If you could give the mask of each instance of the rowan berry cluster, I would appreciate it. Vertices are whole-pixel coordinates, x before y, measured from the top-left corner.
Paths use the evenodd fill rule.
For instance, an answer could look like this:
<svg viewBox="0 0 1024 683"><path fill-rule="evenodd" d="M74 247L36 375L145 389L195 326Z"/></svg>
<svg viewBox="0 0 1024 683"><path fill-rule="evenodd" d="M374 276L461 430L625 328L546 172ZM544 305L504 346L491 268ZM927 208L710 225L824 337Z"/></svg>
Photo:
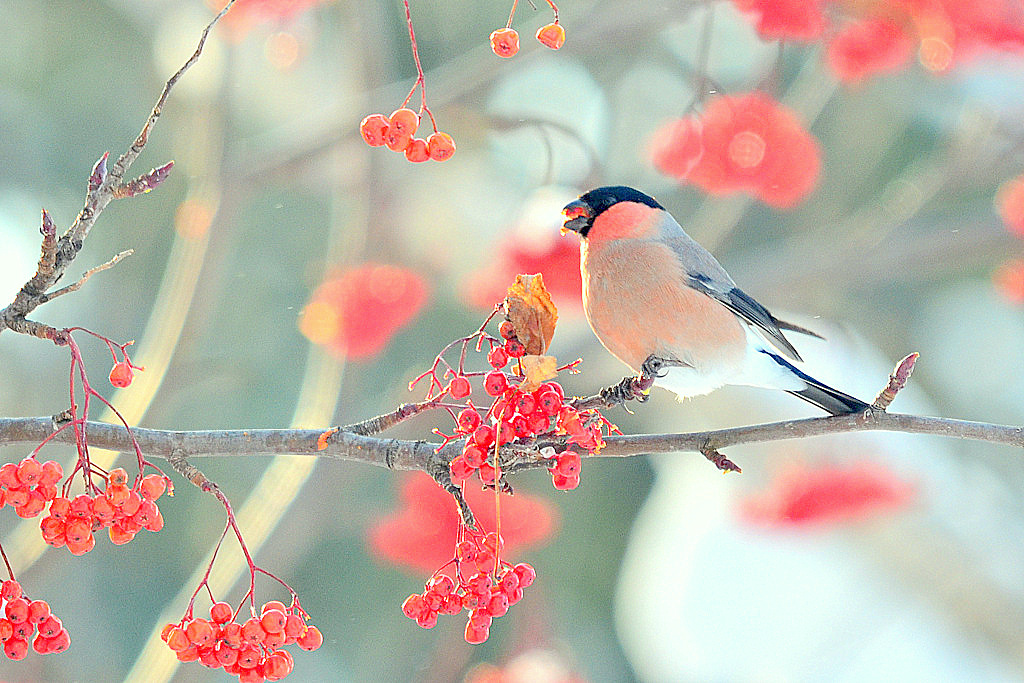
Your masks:
<svg viewBox="0 0 1024 683"><path fill-rule="evenodd" d="M511 26L519 0L514 0L508 21L505 27L497 29L490 34L491 48L495 55L504 58L511 58L519 52L519 34ZM536 39L542 44L554 50L559 50L565 43L565 31L559 23L557 7L551 0L547 0L554 13L554 21L542 27L536 32Z"/></svg>
<svg viewBox="0 0 1024 683"><path fill-rule="evenodd" d="M83 493L71 499L64 496L53 498L49 508L49 514L40 521L43 540L54 548L66 546L73 555L81 555L91 550L95 544L94 532L107 528L111 542L117 545L128 543L142 529L156 532L162 529L164 522L156 501L170 485L169 479L159 474L151 474L136 480L132 487L127 486L127 472L120 467L109 472L106 489L93 495Z"/></svg>
<svg viewBox="0 0 1024 683"><path fill-rule="evenodd" d="M493 532L486 534L463 526L463 539L457 545L453 561L455 579L439 570L427 581L423 593L410 595L402 605L403 613L424 628L433 628L439 615L457 615L465 610L469 613L465 631L465 640L472 645L487 641L492 620L505 615L510 607L522 599L524 589L534 582L537 574L531 565L524 563L513 565L499 560L503 544L499 535Z"/></svg>
<svg viewBox="0 0 1024 683"><path fill-rule="evenodd" d="M241 683L258 683L281 680L290 674L294 665L293 656L282 647L296 643L301 649L308 651L317 650L324 640L318 628L306 624L308 616L295 601L288 609L280 601L270 601L263 605L259 616L253 615L245 622L235 621L238 615L227 602L215 602L210 609L210 619L185 617L178 623L165 625L160 636L181 662L197 661L210 668L223 668L228 674L237 675Z"/></svg>
<svg viewBox="0 0 1024 683"><path fill-rule="evenodd" d="M457 415L455 435L466 439L462 454L452 459L449 464L452 481L461 486L476 473L485 485L494 485L497 473L489 452L519 438L527 438L550 433L568 435L568 441L592 452L603 446L602 428L608 424L594 412L586 411L582 414L567 401L561 385L554 381L545 382L533 391L524 391L517 375L509 375L502 371L511 359L521 358L525 352L523 344L517 339L512 325L506 320L499 329L505 343L492 346L486 357L493 370L484 376L484 391L495 399L483 417L471 403ZM555 455L551 471L555 488L561 490L571 490L579 485L582 462L580 455L571 449ZM448 395L460 400L470 395L471 387L467 376L455 375L446 388Z"/></svg>
<svg viewBox="0 0 1024 683"><path fill-rule="evenodd" d="M3 645L3 652L8 659L21 660L27 655L30 639L33 650L39 654L54 654L67 650L70 644L70 636L59 618L52 614L48 602L41 600L30 600L24 596L22 587L17 580L12 578L0 584L0 605L3 615L0 619L0 641Z"/></svg>
<svg viewBox="0 0 1024 683"><path fill-rule="evenodd" d="M6 463L0 467L0 509L5 505L11 505L20 518L32 518L42 512L48 502L52 501L57 496L57 485L64 475L61 465L54 461L47 461L41 464L32 456L28 456L19 463Z"/></svg>
<svg viewBox="0 0 1024 683"><path fill-rule="evenodd" d="M386 146L392 151L404 153L408 161L418 163L430 160L445 161L453 156L456 148L452 137L446 133L438 131L429 110L423 109L420 113L427 113L434 127L434 132L425 139L414 137L421 122L421 115L410 109L403 106L388 117L378 113L365 117L360 124L360 132L363 140L372 147Z"/></svg>

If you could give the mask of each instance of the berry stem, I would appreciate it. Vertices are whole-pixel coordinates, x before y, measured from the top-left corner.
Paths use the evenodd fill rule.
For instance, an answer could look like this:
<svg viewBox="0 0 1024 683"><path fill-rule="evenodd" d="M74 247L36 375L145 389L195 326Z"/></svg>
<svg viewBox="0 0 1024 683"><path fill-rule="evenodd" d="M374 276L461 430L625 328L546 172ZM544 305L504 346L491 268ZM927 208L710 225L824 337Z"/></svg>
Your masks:
<svg viewBox="0 0 1024 683"><path fill-rule="evenodd" d="M3 548L2 544L0 544L0 556L3 560L6 566L10 579L13 580L15 579L14 573L9 561Z"/></svg>
<svg viewBox="0 0 1024 683"><path fill-rule="evenodd" d="M513 0L513 2L509 17L505 28L510 28L517 8L518 0Z"/></svg>
<svg viewBox="0 0 1024 683"><path fill-rule="evenodd" d="M426 106L425 79L418 52L418 48L413 23L412 21L409 0L403 0L413 57L417 71L417 78L412 88L402 104L403 109L408 104L416 90L419 86L421 93L421 102L420 113L427 111L433 124L433 118ZM434 124L434 129L436 133L436 124Z"/></svg>
<svg viewBox="0 0 1024 683"><path fill-rule="evenodd" d="M547 2L553 11L553 23L558 25L559 21L559 12L558 8L552 0L547 0Z"/></svg>

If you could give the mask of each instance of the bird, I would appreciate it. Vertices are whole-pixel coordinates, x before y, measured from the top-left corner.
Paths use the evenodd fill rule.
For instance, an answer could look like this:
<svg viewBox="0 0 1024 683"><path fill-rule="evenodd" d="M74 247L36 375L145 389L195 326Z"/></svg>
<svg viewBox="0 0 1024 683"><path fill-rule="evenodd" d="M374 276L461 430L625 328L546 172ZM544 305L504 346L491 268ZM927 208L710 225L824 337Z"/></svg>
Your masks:
<svg viewBox="0 0 1024 683"><path fill-rule="evenodd" d="M583 307L590 326L606 349L640 375L655 379L652 383L685 398L707 394L725 385L745 385L783 390L836 416L869 410L869 404L816 380L792 364L803 360L782 330L818 336L809 330L777 319L765 307L741 290L713 255L695 241L656 199L628 186L606 186L590 190L565 206L562 233L575 232L580 236Z"/></svg>

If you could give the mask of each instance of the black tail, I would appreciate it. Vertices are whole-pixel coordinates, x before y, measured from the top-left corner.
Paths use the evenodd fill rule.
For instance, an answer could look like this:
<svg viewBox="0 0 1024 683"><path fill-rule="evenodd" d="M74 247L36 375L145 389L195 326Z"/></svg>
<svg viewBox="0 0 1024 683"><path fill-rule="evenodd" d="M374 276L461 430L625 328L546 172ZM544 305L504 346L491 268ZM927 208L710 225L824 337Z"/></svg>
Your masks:
<svg viewBox="0 0 1024 683"><path fill-rule="evenodd" d="M783 358L775 354L770 354L774 360L794 373L809 385L805 389L787 392L804 400L820 408L833 415L841 415L862 412L870 408L870 405L854 397L828 386L804 373Z"/></svg>

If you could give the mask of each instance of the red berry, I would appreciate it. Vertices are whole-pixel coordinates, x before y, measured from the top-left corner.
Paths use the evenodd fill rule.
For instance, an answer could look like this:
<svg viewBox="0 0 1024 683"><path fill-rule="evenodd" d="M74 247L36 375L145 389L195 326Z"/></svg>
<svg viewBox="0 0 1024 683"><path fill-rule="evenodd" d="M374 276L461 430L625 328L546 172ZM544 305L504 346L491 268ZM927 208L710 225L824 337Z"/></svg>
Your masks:
<svg viewBox="0 0 1024 683"><path fill-rule="evenodd" d="M13 661L17 661L23 659L27 654L29 646L27 640L21 638L11 637L4 645L3 651L6 656Z"/></svg>
<svg viewBox="0 0 1024 683"><path fill-rule="evenodd" d="M392 129L385 134L385 145L391 150L397 152L403 152L412 140L412 136L409 134L400 134Z"/></svg>
<svg viewBox="0 0 1024 683"><path fill-rule="evenodd" d="M284 630L286 637L290 642L294 642L297 638L301 636L306 627L303 619L296 614L289 614L286 619L285 629Z"/></svg>
<svg viewBox="0 0 1024 683"><path fill-rule="evenodd" d="M495 468L486 462L479 467L479 475L483 484L493 484L495 480L496 476Z"/></svg>
<svg viewBox="0 0 1024 683"><path fill-rule="evenodd" d="M493 396L500 396L508 387L508 382L506 376L501 372L496 370L487 374L485 377L484 387L487 394Z"/></svg>
<svg viewBox="0 0 1024 683"><path fill-rule="evenodd" d="M3 642L9 639L13 635L14 631L13 625L7 618L0 618L0 642Z"/></svg>
<svg viewBox="0 0 1024 683"><path fill-rule="evenodd" d="M514 428L510 421L502 421L499 426L498 432L500 445L509 443L515 439L516 433Z"/></svg>
<svg viewBox="0 0 1024 683"><path fill-rule="evenodd" d="M198 647L203 647L209 644L214 640L214 634L213 629L205 619L197 618L190 622L185 628L185 632L190 642Z"/></svg>
<svg viewBox="0 0 1024 683"><path fill-rule="evenodd" d="M264 611L260 618L260 622L267 633L278 633L283 631L286 621L286 616L284 611L275 608Z"/></svg>
<svg viewBox="0 0 1024 683"><path fill-rule="evenodd" d="M457 399L461 399L470 395L471 391L471 386L468 379L463 376L458 376L450 380L447 389L452 398Z"/></svg>
<svg viewBox="0 0 1024 683"><path fill-rule="evenodd" d="M262 607L260 611L260 615L261 617L269 611L272 610L278 610L284 613L288 611L285 606L282 602L276 600L272 600L265 603Z"/></svg>
<svg viewBox="0 0 1024 683"><path fill-rule="evenodd" d="M494 431L492 427L488 425L482 425L475 430L474 430L472 438L476 444L484 448L488 447L494 443Z"/></svg>
<svg viewBox="0 0 1024 683"><path fill-rule="evenodd" d="M451 478L454 484L460 486L471 478L476 468L469 465L464 456L458 456L449 461L449 470Z"/></svg>
<svg viewBox="0 0 1024 683"><path fill-rule="evenodd" d="M558 490L571 490L577 488L580 482L580 478L578 475L570 477L561 474L557 473L553 473L553 481L554 487Z"/></svg>
<svg viewBox="0 0 1024 683"><path fill-rule="evenodd" d="M493 616L486 608L478 608L470 611L469 618L469 623L478 628L489 628L492 622Z"/></svg>
<svg viewBox="0 0 1024 683"><path fill-rule="evenodd" d="M233 611L231 605L222 601L213 604L210 609L210 613L211 621L217 624L225 624L231 621L233 615Z"/></svg>
<svg viewBox="0 0 1024 683"><path fill-rule="evenodd" d="M299 638L297 643L301 649L308 651L312 651L317 649L322 645L323 637L317 626L309 626L304 635Z"/></svg>
<svg viewBox="0 0 1024 683"><path fill-rule="evenodd" d="M33 625L38 625L44 622L50 617L51 613L50 607L46 601L40 600L35 600L29 603L28 610L28 617L27 621Z"/></svg>
<svg viewBox="0 0 1024 683"><path fill-rule="evenodd" d="M174 627L168 632L168 636L166 641L170 649L176 652L180 652L190 647L191 643L184 629L180 627Z"/></svg>
<svg viewBox="0 0 1024 683"><path fill-rule="evenodd" d="M425 608L425 604L422 595L418 594L412 594L402 603L402 610L405 615L406 616L414 620L419 618Z"/></svg>
<svg viewBox="0 0 1024 683"><path fill-rule="evenodd" d="M119 388L124 388L129 386L132 382L134 374L132 366L126 361L116 362L111 370L109 376L109 380L112 385Z"/></svg>
<svg viewBox="0 0 1024 683"><path fill-rule="evenodd" d="M110 471L108 475L108 485L123 485L127 484L128 477L126 469L121 468L115 468Z"/></svg>
<svg viewBox="0 0 1024 683"><path fill-rule="evenodd" d="M410 137L415 134L419 124L419 117L413 110L406 108L402 108L394 111L389 119L389 131L397 134Z"/></svg>
<svg viewBox="0 0 1024 683"><path fill-rule="evenodd" d="M557 415L562 406L562 398L556 392L547 390L538 395L537 400L539 410L548 416L553 416Z"/></svg>
<svg viewBox="0 0 1024 683"><path fill-rule="evenodd" d="M126 485L108 484L104 495L115 507L119 507L130 497L131 491Z"/></svg>
<svg viewBox="0 0 1024 683"><path fill-rule="evenodd" d="M492 593L488 606L488 612L494 617L499 617L503 616L508 612L509 606L509 600L505 593L499 590Z"/></svg>
<svg viewBox="0 0 1024 683"><path fill-rule="evenodd" d="M535 411L537 403L532 394L519 394L515 401L516 409L521 415L525 416L529 415Z"/></svg>
<svg viewBox="0 0 1024 683"><path fill-rule="evenodd" d="M100 496L92 501L92 513L94 518L106 524L114 520L117 513L112 503L104 496ZM52 506L51 513L52 515Z"/></svg>
<svg viewBox="0 0 1024 683"><path fill-rule="evenodd" d="M262 643L266 635L266 631L264 630L260 621L257 617L250 617L242 626L242 635L243 641L253 644L258 644Z"/></svg>
<svg viewBox="0 0 1024 683"><path fill-rule="evenodd" d="M474 560L476 553L476 545L469 540L459 542L456 546L456 557L459 562L471 562Z"/></svg>
<svg viewBox="0 0 1024 683"><path fill-rule="evenodd" d="M42 471L40 477L40 483L46 485L55 485L63 478L63 471L61 465L55 461L47 461L42 464Z"/></svg>
<svg viewBox="0 0 1024 683"><path fill-rule="evenodd" d="M277 681L286 677L291 673L293 666L293 662L286 651L275 651L266 658L263 668L263 673L267 681Z"/></svg>
<svg viewBox="0 0 1024 683"><path fill-rule="evenodd" d="M29 601L23 597L17 597L8 601L5 607L5 616L11 623L15 625L26 622L29 616Z"/></svg>
<svg viewBox="0 0 1024 683"><path fill-rule="evenodd" d="M17 477L21 483L26 486L33 486L39 481L42 471L42 466L34 457L26 457L17 465Z"/></svg>
<svg viewBox="0 0 1024 683"><path fill-rule="evenodd" d="M542 412L533 412L528 418L529 429L532 434L540 434L550 430L550 417Z"/></svg>
<svg viewBox="0 0 1024 683"><path fill-rule="evenodd" d="M489 629L486 627L474 627L471 623L467 623L465 631L465 639L468 644L480 644L486 641L489 635Z"/></svg>
<svg viewBox="0 0 1024 683"><path fill-rule="evenodd" d="M511 28L503 28L494 31L489 35L493 53L503 58L512 58L519 50L519 37L517 31Z"/></svg>
<svg viewBox="0 0 1024 683"><path fill-rule="evenodd" d="M504 348L509 357L514 358L520 358L524 356L526 352L525 346L517 339L510 339L505 342Z"/></svg>
<svg viewBox="0 0 1024 683"><path fill-rule="evenodd" d="M498 370L502 368L507 364L509 357L502 346L494 346L488 353L487 358L488 362L494 369Z"/></svg>
<svg viewBox="0 0 1024 683"><path fill-rule="evenodd" d="M519 587L520 582L519 577L514 570L510 569L503 574L499 580L499 585L503 593L509 594Z"/></svg>
<svg viewBox="0 0 1024 683"><path fill-rule="evenodd" d="M516 334L514 326L510 321L506 320L501 323L499 327L499 333L501 337L507 340L516 338Z"/></svg>
<svg viewBox="0 0 1024 683"><path fill-rule="evenodd" d="M455 586L454 581L447 575L442 574L440 575L433 576L427 584L428 589L442 596L447 596L454 590Z"/></svg>
<svg viewBox="0 0 1024 683"><path fill-rule="evenodd" d="M145 500L156 501L166 491L166 483L165 479L162 475L154 474L150 474L143 478L140 487L140 494Z"/></svg>
<svg viewBox="0 0 1024 683"><path fill-rule="evenodd" d="M62 628L56 635L51 638L48 645L49 653L53 654L66 651L70 645L70 637L68 631Z"/></svg>
<svg viewBox="0 0 1024 683"><path fill-rule="evenodd" d="M57 636L63 628L61 620L57 617L51 614L49 617L37 626L39 634L45 637L50 638Z"/></svg>
<svg viewBox="0 0 1024 683"><path fill-rule="evenodd" d="M532 435L533 433L530 428L528 419L521 415L516 415L511 422L516 437L527 437Z"/></svg>
<svg viewBox="0 0 1024 683"><path fill-rule="evenodd" d="M18 464L11 462L0 465L0 484L9 489L23 486L18 476Z"/></svg>
<svg viewBox="0 0 1024 683"><path fill-rule="evenodd" d="M541 393L545 391L553 391L558 395L560 399L564 399L565 394L562 388L558 382L546 382L539 387L535 394L539 395Z"/></svg>
<svg viewBox="0 0 1024 683"><path fill-rule="evenodd" d="M6 493L6 503L16 508L27 504L31 496L30 490L24 486L20 486L13 488L9 488Z"/></svg>
<svg viewBox="0 0 1024 683"><path fill-rule="evenodd" d="M59 520L66 518L70 513L70 500L63 497L56 497L51 501L49 511L50 515Z"/></svg>
<svg viewBox="0 0 1024 683"><path fill-rule="evenodd" d="M552 471L567 477L579 476L582 465L581 456L574 451L568 450L561 453L556 456L556 464Z"/></svg>
<svg viewBox="0 0 1024 683"><path fill-rule="evenodd" d="M539 29L536 34L537 40L549 48L556 50L560 49L564 45L565 39L565 30L557 23L552 23L544 26Z"/></svg>
<svg viewBox="0 0 1024 683"><path fill-rule="evenodd" d="M407 160L414 163L420 163L428 161L430 157L426 140L419 138L412 138L404 151Z"/></svg>
<svg viewBox="0 0 1024 683"><path fill-rule="evenodd" d="M252 669L256 667L259 662L261 655L260 651L255 647L251 645L245 645L239 649L237 664L244 669Z"/></svg>
<svg viewBox="0 0 1024 683"><path fill-rule="evenodd" d="M427 142L428 152L430 159L441 162L445 161L453 156L455 152L455 144L451 136L443 132L435 132L427 138Z"/></svg>
<svg viewBox="0 0 1024 683"><path fill-rule="evenodd" d="M467 408L460 412L457 419L459 431L463 433L469 433L476 429L481 424L482 420L478 412L472 408Z"/></svg>
<svg viewBox="0 0 1024 683"><path fill-rule="evenodd" d="M360 132L365 142L369 145L375 147L384 145L385 140L385 136L389 129L390 125L389 119L382 114L373 114L364 118L360 125Z"/></svg>
<svg viewBox="0 0 1024 683"><path fill-rule="evenodd" d="M533 584L533 583L536 578L536 571L529 563L521 563L514 566L513 570L517 575L519 579L519 588L526 588Z"/></svg>

